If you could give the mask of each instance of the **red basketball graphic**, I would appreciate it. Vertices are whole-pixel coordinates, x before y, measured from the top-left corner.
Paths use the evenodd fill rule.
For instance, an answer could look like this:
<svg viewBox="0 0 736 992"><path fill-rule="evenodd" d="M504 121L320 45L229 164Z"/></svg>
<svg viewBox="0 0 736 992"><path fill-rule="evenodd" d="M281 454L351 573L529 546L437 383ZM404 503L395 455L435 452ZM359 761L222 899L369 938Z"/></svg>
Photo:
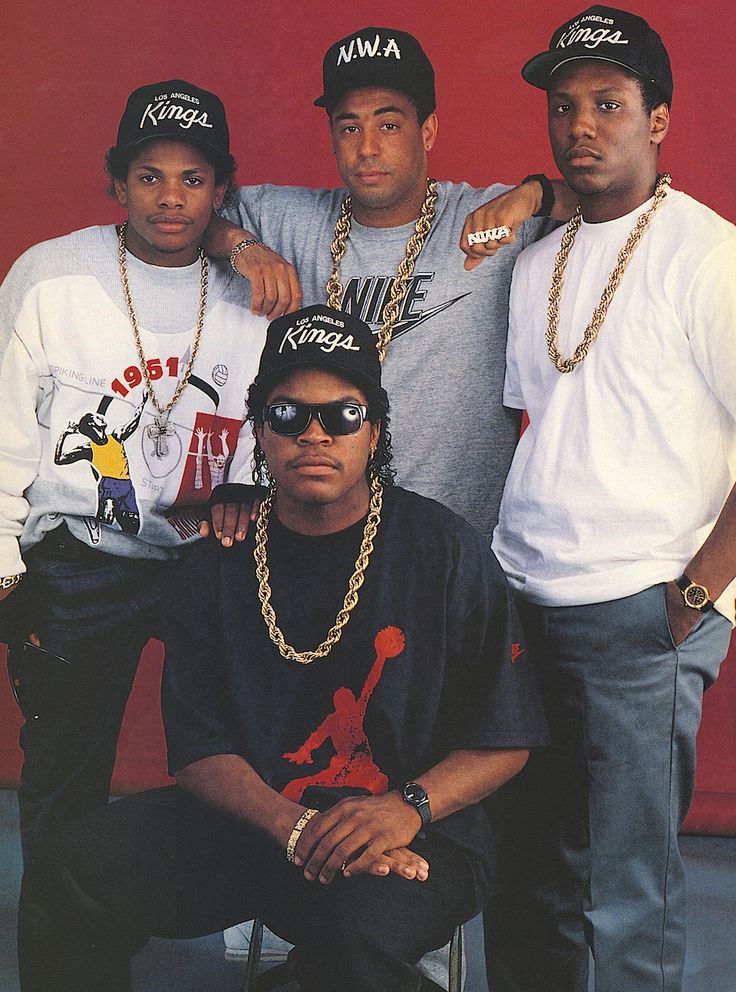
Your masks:
<svg viewBox="0 0 736 992"><path fill-rule="evenodd" d="M381 657L386 659L395 657L402 652L405 646L405 637L402 631L398 627L390 626L381 630L376 636L374 643L377 657Z"/></svg>
<svg viewBox="0 0 736 992"><path fill-rule="evenodd" d="M331 740L335 752L327 768L312 775L293 779L282 790L282 795L297 803L309 786L362 788L375 795L387 792L388 779L375 763L364 727L365 715L369 700L381 677L386 659L399 656L405 648L405 636L398 627L389 626L379 631L374 640L376 658L358 699L348 687L338 687L333 696L334 708L319 726L295 752L287 752L282 757L296 764L313 764L313 753L327 740Z"/></svg>

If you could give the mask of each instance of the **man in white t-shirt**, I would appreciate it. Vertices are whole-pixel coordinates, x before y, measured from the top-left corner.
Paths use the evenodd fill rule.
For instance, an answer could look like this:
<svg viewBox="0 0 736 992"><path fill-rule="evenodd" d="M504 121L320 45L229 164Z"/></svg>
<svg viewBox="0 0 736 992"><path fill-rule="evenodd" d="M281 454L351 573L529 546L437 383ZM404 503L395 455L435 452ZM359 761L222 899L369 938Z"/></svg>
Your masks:
<svg viewBox="0 0 736 992"><path fill-rule="evenodd" d="M537 756L498 809L498 830L508 833L496 911L488 921L493 992L584 992L588 987L588 948L594 953L596 992L675 992L680 989L684 956L685 885L676 835L691 802L703 688L711 684L727 651L733 618L736 533L736 228L683 193L669 188L669 175L658 175L658 150L668 130L672 83L669 58L660 38L639 16L597 5L569 21L554 34L549 49L523 67L524 79L548 92L550 140L557 166L580 199L581 216L521 254L513 279L504 404L529 411L530 426L520 441L506 485L493 547L516 591L529 645L535 650L553 734L553 748Z"/></svg>

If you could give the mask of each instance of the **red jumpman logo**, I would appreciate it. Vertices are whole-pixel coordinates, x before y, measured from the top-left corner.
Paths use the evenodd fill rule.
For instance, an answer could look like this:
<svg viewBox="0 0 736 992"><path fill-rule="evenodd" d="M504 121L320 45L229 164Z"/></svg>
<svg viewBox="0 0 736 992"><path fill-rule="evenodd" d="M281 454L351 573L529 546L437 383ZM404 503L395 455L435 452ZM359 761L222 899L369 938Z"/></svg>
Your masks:
<svg viewBox="0 0 736 992"><path fill-rule="evenodd" d="M330 738L336 751L326 769L313 775L292 780L283 788L282 795L297 803L309 786L363 788L373 794L384 794L388 788L388 779L373 761L370 745L363 726L368 702L381 677L385 661L399 655L405 647L405 636L399 628L390 626L380 630L375 639L376 660L369 673L360 697L357 701L351 689L343 687L336 690L333 697L334 709L296 752L282 755L288 760L298 764L313 763L312 753Z"/></svg>

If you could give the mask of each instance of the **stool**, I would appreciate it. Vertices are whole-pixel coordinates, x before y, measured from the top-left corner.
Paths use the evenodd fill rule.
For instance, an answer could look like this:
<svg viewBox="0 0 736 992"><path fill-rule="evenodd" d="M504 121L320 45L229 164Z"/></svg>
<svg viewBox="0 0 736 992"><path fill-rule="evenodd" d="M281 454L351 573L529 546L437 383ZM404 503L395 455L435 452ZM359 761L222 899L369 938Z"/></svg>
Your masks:
<svg viewBox="0 0 736 992"><path fill-rule="evenodd" d="M243 985L240 992L270 992L298 980L297 964L291 957L284 962L259 973L264 925L260 919L256 918L253 923ZM448 992L462 992L463 952L463 926L459 925L455 928L450 944L448 966Z"/></svg>

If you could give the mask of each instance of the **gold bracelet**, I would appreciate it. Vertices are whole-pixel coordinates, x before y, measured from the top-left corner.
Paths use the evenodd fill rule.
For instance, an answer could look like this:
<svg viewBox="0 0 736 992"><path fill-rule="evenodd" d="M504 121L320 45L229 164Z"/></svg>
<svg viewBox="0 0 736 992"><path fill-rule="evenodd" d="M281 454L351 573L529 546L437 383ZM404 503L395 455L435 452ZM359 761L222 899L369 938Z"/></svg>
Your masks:
<svg viewBox="0 0 736 992"><path fill-rule="evenodd" d="M229 262L231 267L236 274L241 275L241 274L236 267L236 258L240 253L249 247L256 245L263 245L263 241L256 239L245 239L234 246L229 256Z"/></svg>
<svg viewBox="0 0 736 992"><path fill-rule="evenodd" d="M320 812L316 809L310 808L304 811L297 821L289 837L286 847L286 858L289 863L294 863L296 846L302 832L310 820Z"/></svg>
<svg viewBox="0 0 736 992"><path fill-rule="evenodd" d="M17 574L0 578L0 590L4 590L11 589L22 581L25 573L19 573Z"/></svg>

